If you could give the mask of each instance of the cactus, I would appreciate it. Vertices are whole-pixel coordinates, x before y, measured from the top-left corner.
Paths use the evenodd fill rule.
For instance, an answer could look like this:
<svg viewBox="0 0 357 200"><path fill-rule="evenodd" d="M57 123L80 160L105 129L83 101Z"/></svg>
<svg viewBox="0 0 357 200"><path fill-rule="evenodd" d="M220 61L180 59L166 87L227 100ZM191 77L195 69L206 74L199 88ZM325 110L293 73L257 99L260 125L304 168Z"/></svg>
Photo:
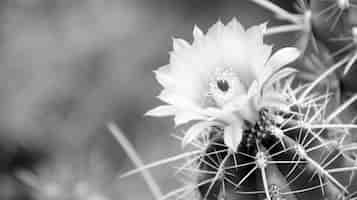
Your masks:
<svg viewBox="0 0 357 200"><path fill-rule="evenodd" d="M192 45L180 39L174 39L174 48L170 58L170 66L163 67L156 71L157 80L165 87L159 98L168 104L150 111L148 115L161 116L174 115L177 126L192 121L192 127L181 137L183 144L194 149L193 151L145 166L124 175L126 176L170 161L187 158L186 162L179 168L179 172L187 179L183 187L164 195L159 199L205 199L209 200L262 199L270 200L291 199L357 199L357 162L354 129L356 129L353 104L357 99L355 92L357 88L353 82L356 76L357 44L357 1L349 0L298 0L294 3L295 13L290 12L269 1L263 0L251 0L257 4L274 12L279 19L290 24L266 28L264 25L253 27L245 32L235 19L224 26L220 21L210 29L206 35L197 27L194 28L194 40ZM246 80L239 73L249 76L243 69L224 69L215 74L212 83L210 78L207 87L194 90L192 97L206 88L209 98L204 98L204 106L196 107L184 98L186 94L176 95L178 88L184 88L187 93L191 92L190 87L199 87L193 82L186 88L183 78L188 76L183 66L192 65L198 68L195 58L205 54L200 45L210 46L207 38L214 39L220 48L220 40L234 52L243 53L236 45L254 46L251 53L261 55L263 68L255 69L258 77L246 84ZM298 72L294 73L291 68L281 69L282 65L290 64L297 57L294 49L282 49L268 59L262 52L267 51L269 55L269 46L262 43L259 33L267 37L274 34L287 34L291 32L300 32L301 37L296 44L301 55L294 65ZM251 43L236 43L236 37L229 34L232 29L234 34L251 35L246 36ZM211 64L207 61L201 69L188 75L197 76L201 82L205 67ZM266 63L281 63L277 68ZM234 63L245 58L238 55ZM249 97L246 102L244 95ZM269 67L275 68L269 72ZM230 96L240 96L237 99Z"/></svg>

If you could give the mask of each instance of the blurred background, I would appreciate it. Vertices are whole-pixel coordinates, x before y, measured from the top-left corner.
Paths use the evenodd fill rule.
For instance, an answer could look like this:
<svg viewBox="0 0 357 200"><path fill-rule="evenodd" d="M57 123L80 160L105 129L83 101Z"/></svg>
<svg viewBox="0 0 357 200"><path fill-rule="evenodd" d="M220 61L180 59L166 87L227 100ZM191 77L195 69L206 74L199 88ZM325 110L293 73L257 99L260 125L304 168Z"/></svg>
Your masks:
<svg viewBox="0 0 357 200"><path fill-rule="evenodd" d="M0 193L0 200L22 199L37 200L57 199L100 200L119 200L154 199L140 175L117 179L118 175L134 168L121 147L106 128L106 122L115 121L125 133L144 161L148 163L183 152L179 143L171 134L181 130L175 130L172 119L168 118L155 119L143 116L144 112L162 103L154 97L162 90L154 78L153 70L168 63L168 53L171 49L172 37L180 37L191 41L194 23L205 30L219 19L226 22L235 16L245 26L255 25L268 21L271 25L276 23L271 15L247 0L84 0L0 0ZM165 193L180 186L179 177L174 176L175 164L153 168L152 173ZM286 36L271 39L278 45L288 45Z"/></svg>

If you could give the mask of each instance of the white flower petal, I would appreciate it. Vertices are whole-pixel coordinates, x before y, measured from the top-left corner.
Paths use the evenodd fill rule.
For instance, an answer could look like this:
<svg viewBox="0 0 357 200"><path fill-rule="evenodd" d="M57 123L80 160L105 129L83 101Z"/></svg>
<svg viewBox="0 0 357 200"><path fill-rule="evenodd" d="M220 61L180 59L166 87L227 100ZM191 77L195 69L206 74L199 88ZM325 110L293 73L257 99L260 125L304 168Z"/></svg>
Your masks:
<svg viewBox="0 0 357 200"><path fill-rule="evenodd" d="M272 72L274 72L278 70L282 67L296 60L301 54L301 52L296 48L291 47L287 47L277 51L277 52L273 54L266 64L265 68L267 68L271 69Z"/></svg>
<svg viewBox="0 0 357 200"><path fill-rule="evenodd" d="M196 40L199 41L204 37L204 35L202 31L197 25L195 25L193 31L193 35L195 42Z"/></svg>
<svg viewBox="0 0 357 200"><path fill-rule="evenodd" d="M236 97L231 103L224 106L223 109L224 112L226 116L234 116L233 117L235 118L237 114L238 115L246 120L253 122L257 119L257 112L252 103L252 99L247 96L249 95L241 95L243 96ZM232 117L228 118L226 117L226 120L224 120L229 122L233 120L228 121L229 120L227 119L232 119Z"/></svg>
<svg viewBox="0 0 357 200"><path fill-rule="evenodd" d="M290 108L287 101L286 102L286 97L278 93L271 93L268 95L263 97L260 103L260 108L266 107L275 108L276 108L282 111L289 111L289 107Z"/></svg>
<svg viewBox="0 0 357 200"><path fill-rule="evenodd" d="M252 55L250 55L250 60L251 71L253 72L254 78L255 80L259 80L259 77L264 73L265 69L265 67L264 67L268 60L271 56L272 51L273 47L272 45L259 45L259 47L253 47L253 49L249 52L256 52Z"/></svg>
<svg viewBox="0 0 357 200"><path fill-rule="evenodd" d="M207 117L204 116L198 113L186 111L179 111L181 112L177 112L174 119L176 127L177 126L178 126L189 122L195 120L207 120Z"/></svg>
<svg viewBox="0 0 357 200"><path fill-rule="evenodd" d="M213 38L213 39L217 39L221 38L222 34L223 31L225 27L223 23L219 20L218 22L211 27L209 29L207 33L207 36L209 36Z"/></svg>
<svg viewBox="0 0 357 200"><path fill-rule="evenodd" d="M168 105L162 105L164 106L159 106L153 109L152 109L145 113L145 115L149 116L160 117L174 115L177 111L177 110L174 106Z"/></svg>
<svg viewBox="0 0 357 200"><path fill-rule="evenodd" d="M260 88L259 84L256 80L254 81L253 82L248 90L247 96L249 97L247 98L252 98L257 95L261 95L259 94L260 92Z"/></svg>
<svg viewBox="0 0 357 200"><path fill-rule="evenodd" d="M175 83L172 76L171 77L169 73L170 67L169 65L165 65L154 71L154 72L156 76L157 81L164 87L173 87Z"/></svg>
<svg viewBox="0 0 357 200"><path fill-rule="evenodd" d="M288 47L279 50L270 57L265 66L262 70L258 79L258 80L261 85L265 84L265 83L273 74L279 70L284 66L294 61L299 57L301 52L296 48Z"/></svg>
<svg viewBox="0 0 357 200"><path fill-rule="evenodd" d="M158 97L158 98L168 104L174 105L180 109L183 110L191 110L195 112L201 112L201 109L199 105L195 104L192 99L190 99L182 94L176 93L172 91L166 90L164 89L160 94Z"/></svg>
<svg viewBox="0 0 357 200"><path fill-rule="evenodd" d="M154 72L158 81L164 88L158 98L168 104L166 107L160 107L148 112L149 114L159 116L174 115L176 126L194 120L205 121L209 123L216 121L223 123L227 126L227 133L238 130L240 137L228 133L226 140L233 149L241 137L242 120L248 120L254 122L258 113L258 108L262 106L280 105L279 101L270 96L276 87L277 81L291 74L291 69L281 70L283 66L295 60L300 54L296 48L284 48L271 56L272 47L263 43L263 38L266 28L266 24L251 27L246 31L234 17L226 26L220 20L210 28L206 34L196 25L193 29L193 40L192 44L180 39L173 39L173 50L170 54L170 63ZM212 90L218 77L230 84L226 91ZM220 68L230 68L232 72L229 76L218 76L216 72ZM246 89L240 90L239 83ZM192 132L199 128L195 127ZM270 84L276 83L274 87ZM236 124L240 124L237 129ZM237 122L238 117L241 121Z"/></svg>
<svg viewBox="0 0 357 200"><path fill-rule="evenodd" d="M286 78L297 72L297 70L293 68L288 68L290 67L277 71L277 72L272 74L271 77L267 78L267 80L262 84L264 84L262 89L264 94L264 89L272 87L273 84L277 83L284 78Z"/></svg>
<svg viewBox="0 0 357 200"><path fill-rule="evenodd" d="M205 130L210 128L213 126L220 126L221 124L217 122L213 121L201 121L203 122L199 122L190 127L188 131L185 134L182 141L182 145L185 146L190 143L194 140L196 139L203 134L206 133Z"/></svg>
<svg viewBox="0 0 357 200"><path fill-rule="evenodd" d="M257 120L258 116L258 110L255 108L253 103L252 100L247 100L249 101L242 102L241 108L238 112L243 118L251 122L253 122Z"/></svg>
<svg viewBox="0 0 357 200"><path fill-rule="evenodd" d="M207 116L210 116L207 119L210 121L219 121L229 124L237 120L236 110L233 109L236 109L232 106L233 107L226 107L222 109L214 108L213 107L207 108L203 111Z"/></svg>
<svg viewBox="0 0 357 200"><path fill-rule="evenodd" d="M182 39L178 38L173 38L173 47L174 51L180 51L191 47L189 43L186 41Z"/></svg>
<svg viewBox="0 0 357 200"><path fill-rule="evenodd" d="M242 139L243 131L243 124L241 120L238 120L233 123L232 123L228 126L224 128L224 139L225 145L235 152L237 151L238 146L240 143Z"/></svg>
<svg viewBox="0 0 357 200"><path fill-rule="evenodd" d="M275 82L280 81L280 80L289 76L292 75L292 74L297 72L297 70L293 68L285 68L273 74L270 80L268 81L273 83Z"/></svg>
<svg viewBox="0 0 357 200"><path fill-rule="evenodd" d="M242 25L238 22L237 18L234 17L227 25L227 26L233 30L233 32L243 33L244 31L244 29Z"/></svg>
<svg viewBox="0 0 357 200"><path fill-rule="evenodd" d="M255 45L253 44L263 45L263 37L266 30L267 23L264 23L258 26L253 26L249 28L246 32L246 36L248 41L247 41L249 45Z"/></svg>

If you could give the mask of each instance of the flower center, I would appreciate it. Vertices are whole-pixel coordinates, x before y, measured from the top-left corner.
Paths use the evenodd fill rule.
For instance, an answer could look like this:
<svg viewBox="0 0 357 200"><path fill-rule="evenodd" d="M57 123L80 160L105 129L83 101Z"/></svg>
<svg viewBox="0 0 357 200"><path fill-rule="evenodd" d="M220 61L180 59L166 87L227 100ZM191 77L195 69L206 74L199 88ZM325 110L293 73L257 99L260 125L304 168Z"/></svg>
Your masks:
<svg viewBox="0 0 357 200"><path fill-rule="evenodd" d="M227 92L229 89L229 84L227 80L218 80L217 83L217 87L223 92Z"/></svg>
<svg viewBox="0 0 357 200"><path fill-rule="evenodd" d="M246 89L242 82L239 79L237 75L232 69L233 68L223 68L221 67L216 69L215 73L211 80L209 84L209 95L213 98L217 105L222 106L223 106L231 101L236 97L245 93L246 93Z"/></svg>

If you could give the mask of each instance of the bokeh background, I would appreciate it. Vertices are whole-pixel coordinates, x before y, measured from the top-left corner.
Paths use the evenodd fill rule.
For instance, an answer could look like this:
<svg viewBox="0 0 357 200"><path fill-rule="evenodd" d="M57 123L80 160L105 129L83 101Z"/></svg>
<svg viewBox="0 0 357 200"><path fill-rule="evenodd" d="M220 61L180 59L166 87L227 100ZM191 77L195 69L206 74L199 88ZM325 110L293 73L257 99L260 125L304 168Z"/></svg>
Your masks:
<svg viewBox="0 0 357 200"><path fill-rule="evenodd" d="M153 198L141 176L137 175L118 180L118 175L134 168L121 147L106 128L106 122L115 121L133 144L143 160L148 163L182 152L180 142L171 136L181 130L175 130L172 119L166 118L156 119L143 116L144 112L162 103L155 98L161 88L155 80L152 71L168 62L168 53L171 49L172 37L181 37L188 40L192 39L192 30L195 23L205 30L219 19L226 22L235 16L245 26L255 25L268 21L271 25L276 23L272 15L246 0L54 0L0 0L0 200L22 199L45 200L49 199L108 200L148 200ZM163 191L167 192L181 186L180 178L174 175L176 163L150 170ZM287 45L286 40L296 40L291 36L271 37L278 46Z"/></svg>

